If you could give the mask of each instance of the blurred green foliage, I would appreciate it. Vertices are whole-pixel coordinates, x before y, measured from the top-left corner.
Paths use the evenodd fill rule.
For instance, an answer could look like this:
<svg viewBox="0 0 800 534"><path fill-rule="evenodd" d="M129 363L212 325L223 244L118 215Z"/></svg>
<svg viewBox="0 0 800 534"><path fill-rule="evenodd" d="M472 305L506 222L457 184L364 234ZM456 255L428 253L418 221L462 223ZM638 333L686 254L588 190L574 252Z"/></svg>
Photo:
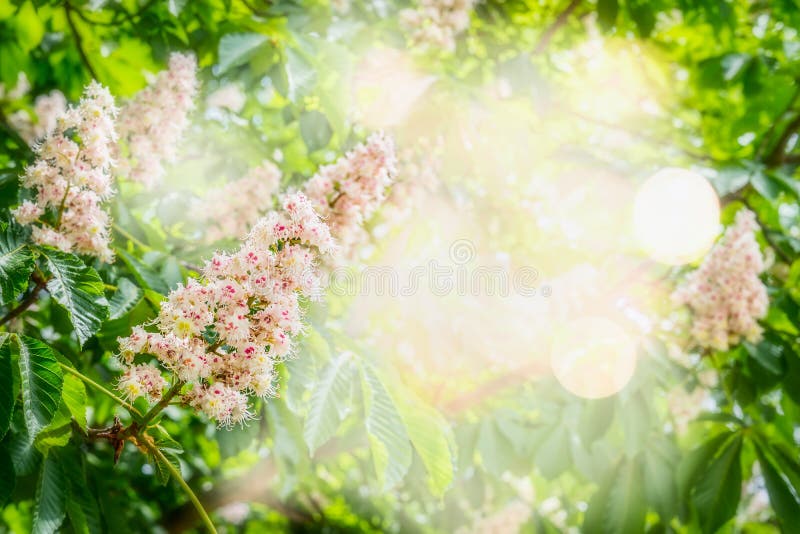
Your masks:
<svg viewBox="0 0 800 534"><path fill-rule="evenodd" d="M519 380L514 373L491 373L456 384L456 394L474 388L474 396L441 398L423 381L403 380L392 358L344 333L335 320L349 302L332 296L327 307L312 305L300 355L281 367L281 398L258 405L259 420L226 432L185 411L170 407L159 422L159 444L202 500L220 529L230 532L455 532L479 514L499 514L529 486L537 497L524 532L800 532L800 348L797 337L800 312L798 129L800 125L800 5L792 0L615 0L579 1L485 0L475 5L470 27L452 52L412 50L415 64L436 78L437 93L427 102L426 134L452 134L442 116L477 98L476 89L501 80L510 87L509 102L500 111L514 117L507 136L528 135L554 116L571 120L550 132L555 165L599 165L637 174L665 164L696 164L712 170L715 187L726 202L726 223L743 204L757 212L763 248L774 250L777 260L765 277L772 299L763 342L720 353L702 353L681 365L668 355L669 339L653 339L641 347L634 381L614 398L588 401L567 394L553 379ZM0 1L0 79L8 92L23 71L33 87L27 95L0 101L0 220L19 201L18 176L33 154L7 121L14 111L31 108L35 96L57 88L73 101L93 77L122 99L137 93L175 50L196 53L204 86L181 162L170 171L169 187L149 194L123 183L114 209L118 261L110 266L27 245L23 230L4 223L0 240L0 294L6 310L34 288L36 271L63 270L71 282L61 289L49 286L40 304L3 328L0 360L0 532L80 532L139 532L199 528L195 511L163 464L127 446L116 465L109 444L85 442L81 427L107 425L126 412L64 369L73 368L108 388L115 379L116 338L156 314L161 295L194 273L185 267L207 258L211 248L200 245L188 199L279 153L286 187L297 185L364 136L366 130L352 119L354 94L348 88L362 54L377 44L402 48L409 44L396 16L406 3L353 0L344 14L322 1L209 0ZM640 144L628 153L573 144L580 118L556 111L570 76L559 64L559 54L594 38L610 42L657 81L666 115L628 127ZM522 219L507 200L518 192L490 183L494 176L464 160L443 168L450 194L473 195L476 217L489 212L503 241L522 259L537 248L536 239L520 243L508 229ZM707 388L716 406L680 430L671 418L666 394L678 384L688 392ZM239 115L204 110L204 97L228 83L240 83L248 99ZM511 173L529 166L531 154L513 154L492 163ZM569 264L577 254L566 247L551 262ZM603 136L623 126L588 124ZM766 492L771 506L758 508L751 499ZM585 20L595 20L600 36L589 35ZM710 370L717 379L710 385L699 378ZM68 295L83 291L78 306Z"/></svg>

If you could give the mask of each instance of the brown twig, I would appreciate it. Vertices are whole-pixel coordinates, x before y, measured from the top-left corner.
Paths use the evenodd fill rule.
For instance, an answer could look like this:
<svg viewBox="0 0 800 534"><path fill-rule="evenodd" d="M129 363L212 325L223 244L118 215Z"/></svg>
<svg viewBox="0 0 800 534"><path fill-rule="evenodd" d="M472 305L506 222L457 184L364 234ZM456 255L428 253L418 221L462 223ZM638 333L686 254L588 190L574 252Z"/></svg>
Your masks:
<svg viewBox="0 0 800 534"><path fill-rule="evenodd" d="M17 317L29 308L37 299L40 293L45 287L47 283L46 279L42 277L37 273L33 273L31 278L36 284L33 290L21 301L19 305L12 309L4 316L0 320L0 325L3 325Z"/></svg>
<svg viewBox="0 0 800 534"><path fill-rule="evenodd" d="M557 17L553 23L544 31L534 50L534 54L538 55L542 53L546 50L555 34L567 21L569 17L577 7L581 4L581 0L572 0L561 13Z"/></svg>
<svg viewBox="0 0 800 534"><path fill-rule="evenodd" d="M82 62L93 79L98 81L98 77L88 58L83 46L82 38L76 26L72 17L72 13L74 10L68 2L64 5L67 21L74 38L76 47Z"/></svg>

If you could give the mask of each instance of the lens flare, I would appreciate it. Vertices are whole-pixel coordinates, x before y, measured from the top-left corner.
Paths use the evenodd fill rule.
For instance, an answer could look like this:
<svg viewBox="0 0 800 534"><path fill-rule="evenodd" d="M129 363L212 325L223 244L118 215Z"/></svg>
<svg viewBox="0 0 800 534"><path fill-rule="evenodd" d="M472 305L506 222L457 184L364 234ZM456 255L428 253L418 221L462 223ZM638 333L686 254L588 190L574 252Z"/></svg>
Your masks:
<svg viewBox="0 0 800 534"><path fill-rule="evenodd" d="M553 340L550 361L555 377L565 389L577 396L592 399L607 397L619 392L632 378L636 364L636 346L634 341L623 329L613 322L603 317L585 316L569 323L557 332Z"/></svg>
<svg viewBox="0 0 800 534"><path fill-rule="evenodd" d="M633 222L636 239L646 254L652 259L665 264L678 265L692 262L704 256L712 246L719 231L720 205L718 196L708 181L698 173L676 168L668 168L660 171L645 181L637 193L634 206Z"/></svg>

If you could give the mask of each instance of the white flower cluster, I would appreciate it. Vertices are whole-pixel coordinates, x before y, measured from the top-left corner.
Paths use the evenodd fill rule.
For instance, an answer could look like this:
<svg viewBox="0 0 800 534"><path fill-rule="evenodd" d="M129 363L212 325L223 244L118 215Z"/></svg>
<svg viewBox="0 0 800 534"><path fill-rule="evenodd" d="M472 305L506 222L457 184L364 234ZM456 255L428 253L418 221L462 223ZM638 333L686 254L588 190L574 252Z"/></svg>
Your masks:
<svg viewBox="0 0 800 534"><path fill-rule="evenodd" d="M35 122L26 110L19 110L8 117L10 124L26 142L33 145L36 140L41 139L56 127L58 118L67 111L67 101L62 92L54 90L47 94L38 96L34 103L34 111Z"/></svg>
<svg viewBox="0 0 800 534"><path fill-rule="evenodd" d="M328 224L341 249L342 257L350 257L356 246L368 240L368 234L362 224L371 217L385 200L388 188L396 175L396 159L394 145L391 139L379 132L370 136L364 144L360 144L334 163L320 168L317 174L307 182L304 191L322 217Z"/></svg>
<svg viewBox="0 0 800 534"><path fill-rule="evenodd" d="M273 163L266 161L259 166L251 170L243 177L217 189L210 190L201 203L199 213L208 226L204 238L206 242L211 243L227 238L243 238L263 214L273 207L274 195L280 186L281 172Z"/></svg>
<svg viewBox="0 0 800 534"><path fill-rule="evenodd" d="M415 8L402 10L400 14L401 22L410 33L412 41L416 44L426 48L437 48L452 52L456 47L456 38L470 26L470 14L476 0L419 0Z"/></svg>
<svg viewBox="0 0 800 534"><path fill-rule="evenodd" d="M163 162L173 162L176 158L179 141L189 122L188 116L194 105L194 99L198 89L197 70L197 62L194 56L174 53L169 58L169 68L158 75L152 84L138 93L134 99L126 104L121 110L118 129L121 142L128 151L121 151L119 165L121 175L150 187L157 183L164 174Z"/></svg>
<svg viewBox="0 0 800 534"><path fill-rule="evenodd" d="M688 276L684 284L675 291L673 298L678 304L687 304L693 313L692 336L699 345L718 350L727 350L744 339L753 342L759 341L763 330L757 321L766 315L769 302L766 288L759 276L764 270L764 261L754 234L757 225L754 214L748 210L742 210L737 213L734 224L726 230L725 234L709 253L699 268Z"/></svg>
<svg viewBox="0 0 800 534"><path fill-rule="evenodd" d="M78 106L69 108L57 118L55 126L35 148L37 158L21 178L22 186L36 190L34 200L25 200L12 214L20 224L32 226L32 238L37 243L56 247L64 251L91 255L107 262L113 261L113 254L109 246L109 215L100 205L113 194L111 179L112 155L116 138L114 123L117 113L113 98L106 88L93 81L86 89Z"/></svg>
<svg viewBox="0 0 800 534"><path fill-rule="evenodd" d="M327 225L319 218L308 199L301 192L284 196L281 210L270 212L256 224L239 250L233 254L217 253L205 266L203 280L192 280L169 293L154 324L158 331L150 332L139 326L126 338L120 338L120 358L128 367L118 386L130 399L142 395L153 401L161 397L164 384L153 377L158 368L151 365L132 366L136 354L150 354L182 384L191 384L191 389L183 394L182 401L224 426L240 423L251 417L248 405L248 395L267 396L274 394L274 365L292 353L292 337L302 330L300 296L314 297L319 293L321 282L316 265L318 256L333 251L334 243Z"/></svg>

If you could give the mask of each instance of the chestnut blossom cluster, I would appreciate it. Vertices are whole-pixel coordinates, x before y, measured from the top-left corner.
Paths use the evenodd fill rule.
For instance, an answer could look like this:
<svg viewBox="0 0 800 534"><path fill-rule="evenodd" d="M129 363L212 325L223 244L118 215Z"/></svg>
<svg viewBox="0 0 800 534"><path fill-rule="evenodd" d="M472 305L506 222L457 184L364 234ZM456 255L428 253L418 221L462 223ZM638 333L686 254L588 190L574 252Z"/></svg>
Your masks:
<svg viewBox="0 0 800 534"><path fill-rule="evenodd" d="M205 264L202 279L189 281L169 294L152 326L155 331L149 331L141 326L135 327L129 337L119 339L121 360L128 367L118 387L130 398L143 395L154 401L162 396L163 384L153 380L150 371L131 370L136 354L148 354L156 357L161 366L173 374L178 385L189 384L191 388L182 395L182 401L224 426L241 423L252 417L248 403L248 395L263 397L275 394L273 382L275 364L293 353L292 338L302 330L300 296L315 298L321 290L321 281L316 265L318 257L334 250L334 243L328 227L315 212L311 203L301 192L284 196L280 210L270 212L255 225L238 251L232 254L218 253ZM151 382L158 386L155 390L150 387Z"/></svg>
<svg viewBox="0 0 800 534"><path fill-rule="evenodd" d="M67 111L67 100L61 91L54 90L47 94L41 95L35 99L33 112L35 121L26 110L19 110L8 117L9 122L25 141L32 145L37 140L42 138L56 127L58 118Z"/></svg>
<svg viewBox="0 0 800 534"><path fill-rule="evenodd" d="M113 98L107 89L93 81L85 90L82 98L77 106L68 108L56 121L55 126L34 149L37 157L33 164L27 167L21 179L22 186L35 190L34 200L26 200L11 213L20 224L32 226L32 238L37 243L56 247L64 251L92 255L107 263L113 260L113 254L109 246L109 215L100 205L113 194L111 178L112 154L116 140L114 124L117 113Z"/></svg>
<svg viewBox="0 0 800 534"><path fill-rule="evenodd" d="M742 210L737 213L734 224L728 228L723 236L706 257L700 267L689 275L685 283L674 292L673 298L678 304L687 304L693 313L692 336L700 346L721 350L725 350L744 339L754 343L761 339L762 329L757 321L766 315L768 304L767 289L758 276L765 270L763 258L754 234L757 225L754 214L748 210Z"/></svg>
<svg viewBox="0 0 800 534"><path fill-rule="evenodd" d="M127 151L121 149L119 165L121 175L150 187L157 183L164 173L163 162L175 162L179 141L189 122L188 116L194 105L194 100L198 87L196 58L192 55L174 53L170 56L168 69L158 74L153 83L138 93L135 98L126 104L121 110L118 129L121 143Z"/></svg>
<svg viewBox="0 0 800 534"><path fill-rule="evenodd" d="M400 12L400 19L402 24L410 33L411 39L415 44L428 48L438 48L451 52L456 49L456 38L470 26L470 16L475 0L418 0L417 6L413 9L405 9Z"/></svg>
<svg viewBox="0 0 800 534"><path fill-rule="evenodd" d="M229 237L244 238L262 215L272 208L275 194L279 187L282 173L273 163L265 161L261 165L250 170L245 176L218 189L210 190L201 204L199 212L208 226L205 235L205 242L212 243Z"/></svg>
<svg viewBox="0 0 800 534"><path fill-rule="evenodd" d="M306 184L304 190L317 211L330 227L331 234L335 237L344 257L350 257L356 246L366 241L369 236L362 224L371 217L385 200L388 188L396 175L396 160L394 144L390 138L379 132L370 136L366 142L357 146L333 164L323 166Z"/></svg>

